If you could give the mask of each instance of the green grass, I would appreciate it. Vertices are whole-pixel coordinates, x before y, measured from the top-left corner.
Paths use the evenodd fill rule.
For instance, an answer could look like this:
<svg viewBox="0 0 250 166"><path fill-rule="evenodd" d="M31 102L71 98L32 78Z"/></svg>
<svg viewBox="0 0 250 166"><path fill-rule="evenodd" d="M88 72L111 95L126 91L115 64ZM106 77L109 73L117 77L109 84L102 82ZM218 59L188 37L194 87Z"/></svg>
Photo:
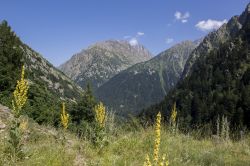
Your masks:
<svg viewBox="0 0 250 166"><path fill-rule="evenodd" d="M152 159L154 141L154 132L153 128L141 129L132 132L121 130L116 131L115 134L109 134L107 138L108 144L100 147L96 147L87 140L79 139L71 133L66 133L66 146L62 145L62 141L59 137L61 133L50 127L34 125L29 125L29 135L25 143L24 149L27 157L23 160L15 163L4 154L5 141L6 131L1 133L0 148L0 165L16 165L27 166L31 165L40 166L61 166L82 165L121 166L142 166L147 152ZM222 141L218 141L211 139L203 139L199 140L191 136L180 134L170 134L166 129L162 129L160 150L160 154L167 154L169 160L170 166L181 166L185 165L200 166L205 166L210 165L217 166L222 166L226 165L233 166L248 166L250 162L250 136L246 136L243 140L235 142L231 141L226 142Z"/></svg>

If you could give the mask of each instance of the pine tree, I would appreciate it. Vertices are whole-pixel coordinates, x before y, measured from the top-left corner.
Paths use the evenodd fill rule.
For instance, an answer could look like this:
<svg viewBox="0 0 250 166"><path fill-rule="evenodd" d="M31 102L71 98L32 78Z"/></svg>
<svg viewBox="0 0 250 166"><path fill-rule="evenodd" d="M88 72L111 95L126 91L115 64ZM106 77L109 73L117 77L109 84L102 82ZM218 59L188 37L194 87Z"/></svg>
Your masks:
<svg viewBox="0 0 250 166"><path fill-rule="evenodd" d="M81 100L77 102L78 103L74 105L72 110L71 112L72 118L72 122L78 125L82 122L80 121L92 122L95 120L95 116L94 111L93 111L96 104L96 101L90 84L88 82L86 89L85 88L85 93Z"/></svg>

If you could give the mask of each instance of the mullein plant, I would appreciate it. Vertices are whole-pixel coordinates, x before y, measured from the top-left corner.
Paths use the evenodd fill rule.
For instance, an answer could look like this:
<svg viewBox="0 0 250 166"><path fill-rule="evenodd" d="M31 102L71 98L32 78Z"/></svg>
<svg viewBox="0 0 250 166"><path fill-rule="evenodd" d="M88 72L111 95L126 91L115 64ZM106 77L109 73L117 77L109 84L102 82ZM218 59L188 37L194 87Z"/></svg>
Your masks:
<svg viewBox="0 0 250 166"><path fill-rule="evenodd" d="M101 101L100 103L96 105L94 109L95 113L95 119L100 128L104 128L105 124L106 116L106 111L105 107Z"/></svg>
<svg viewBox="0 0 250 166"><path fill-rule="evenodd" d="M177 113L176 106L176 102L175 102L172 108L170 119L170 125L172 133L175 133L178 128L176 118L177 120Z"/></svg>
<svg viewBox="0 0 250 166"><path fill-rule="evenodd" d="M12 112L16 118L18 118L20 117L20 113L25 104L27 100L28 96L27 97L29 87L28 85L28 81L24 78L25 74L25 68L26 67L22 66L21 77L21 79L17 81L17 84L15 89L13 93L14 99L12 101Z"/></svg>
<svg viewBox="0 0 250 166"><path fill-rule="evenodd" d="M66 113L65 108L65 104L63 101L62 106L61 119L61 123L65 131L68 127L69 119L69 114Z"/></svg>
<svg viewBox="0 0 250 166"><path fill-rule="evenodd" d="M65 104L63 101L62 105L61 116L60 118L62 127L63 127L62 136L62 140L61 140L63 145L65 145L66 140L65 133L68 127L69 121L69 115L70 114L66 113L65 108Z"/></svg>
<svg viewBox="0 0 250 166"><path fill-rule="evenodd" d="M11 127L9 133L8 148L7 146L6 151L14 161L24 158L22 138L23 134L27 128L28 124L28 120L22 120L20 116L21 116L21 112L27 101L27 96L29 87L28 85L28 81L24 78L25 76L25 68L26 67L22 66L21 74L21 78L17 82L16 88L15 89L13 93L12 108L12 113L14 117L11 123Z"/></svg>
<svg viewBox="0 0 250 166"><path fill-rule="evenodd" d="M167 160L166 155L163 155L160 160L159 153L160 146L161 134L161 114L160 111L157 115L156 119L155 130L155 139L153 159L153 161L152 163L148 154L147 154L145 159L144 166L167 166L169 165L168 158Z"/></svg>
<svg viewBox="0 0 250 166"><path fill-rule="evenodd" d="M106 135L105 129L106 115L106 109L103 103L101 102L94 107L95 117L96 125L95 130L93 134L94 134L91 139L94 144L100 146L101 146L105 143L107 143L108 142L104 142L104 139Z"/></svg>

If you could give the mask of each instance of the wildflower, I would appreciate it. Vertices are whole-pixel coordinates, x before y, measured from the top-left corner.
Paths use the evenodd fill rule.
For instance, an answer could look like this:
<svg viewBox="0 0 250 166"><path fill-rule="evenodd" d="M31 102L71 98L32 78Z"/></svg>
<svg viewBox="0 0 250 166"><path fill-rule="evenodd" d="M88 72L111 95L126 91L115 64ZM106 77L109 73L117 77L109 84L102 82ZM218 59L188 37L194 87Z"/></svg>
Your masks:
<svg viewBox="0 0 250 166"><path fill-rule="evenodd" d="M18 118L21 109L22 109L26 102L28 97L27 96L29 86L28 88L28 82L25 78L24 80L25 70L24 66L22 66L21 79L17 81L17 83L14 93L13 91L14 100L12 100L13 112Z"/></svg>
<svg viewBox="0 0 250 166"><path fill-rule="evenodd" d="M62 124L65 130L66 129L68 128L69 117L69 114L66 113L65 108L65 104L63 101L62 106L61 121Z"/></svg>
<svg viewBox="0 0 250 166"><path fill-rule="evenodd" d="M169 164L168 159L164 156L166 155L163 155L161 161L159 158L159 149L160 145L161 129L161 115L160 111L157 115L156 119L155 130L155 139L154 152L153 165L158 166L169 166ZM144 162L144 166L152 166L151 162L150 161L149 155L146 155L145 161Z"/></svg>
<svg viewBox="0 0 250 166"><path fill-rule="evenodd" d="M158 161L159 153L158 155L159 151L160 142L161 130L160 132L161 124L161 114L160 111L157 115L156 121L155 132L155 138L154 153L154 162L157 163Z"/></svg>
<svg viewBox="0 0 250 166"><path fill-rule="evenodd" d="M147 154L145 159L144 166L152 166L151 162L150 161L149 155Z"/></svg>
<svg viewBox="0 0 250 166"><path fill-rule="evenodd" d="M177 112L176 109L176 102L175 102L172 109L170 122L171 122L172 125L175 125L176 123Z"/></svg>
<svg viewBox="0 0 250 166"><path fill-rule="evenodd" d="M95 113L95 118L97 123L98 123L101 128L103 128L105 124L106 116L105 106L104 106L102 102L100 102L100 103L96 105L94 109Z"/></svg>

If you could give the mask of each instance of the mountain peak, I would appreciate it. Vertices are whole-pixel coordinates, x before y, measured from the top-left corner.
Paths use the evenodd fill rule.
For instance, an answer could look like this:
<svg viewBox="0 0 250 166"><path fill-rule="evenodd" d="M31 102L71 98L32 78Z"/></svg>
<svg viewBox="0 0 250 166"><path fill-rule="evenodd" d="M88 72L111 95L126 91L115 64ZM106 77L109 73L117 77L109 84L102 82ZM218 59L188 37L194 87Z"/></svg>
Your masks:
<svg viewBox="0 0 250 166"><path fill-rule="evenodd" d="M243 25L246 23L247 19L248 15L249 17L250 11L250 2L246 7L243 13L240 15L239 20L240 24Z"/></svg>
<svg viewBox="0 0 250 166"><path fill-rule="evenodd" d="M135 46L131 46L128 41L122 40L107 40L105 41L98 42L90 46L86 49L75 55L68 61L60 66L59 65L59 69L68 75L72 79L77 82L80 86L85 87L87 82L91 82L93 86L94 90L99 87L108 80L115 75L121 71L126 69L131 66L137 63L143 62L151 59L152 55L146 48L141 45Z"/></svg>
<svg viewBox="0 0 250 166"><path fill-rule="evenodd" d="M196 43L187 40L173 46L165 51L162 52L148 61L136 64L113 77L96 90L96 94L97 98L104 102L108 107L118 111L117 114L125 116L129 114L134 115L138 114L140 110L158 102L162 100L169 91L178 81L183 70L184 65L189 55L197 45Z"/></svg>
<svg viewBox="0 0 250 166"><path fill-rule="evenodd" d="M250 12L250 3L248 3L246 10L249 14Z"/></svg>

